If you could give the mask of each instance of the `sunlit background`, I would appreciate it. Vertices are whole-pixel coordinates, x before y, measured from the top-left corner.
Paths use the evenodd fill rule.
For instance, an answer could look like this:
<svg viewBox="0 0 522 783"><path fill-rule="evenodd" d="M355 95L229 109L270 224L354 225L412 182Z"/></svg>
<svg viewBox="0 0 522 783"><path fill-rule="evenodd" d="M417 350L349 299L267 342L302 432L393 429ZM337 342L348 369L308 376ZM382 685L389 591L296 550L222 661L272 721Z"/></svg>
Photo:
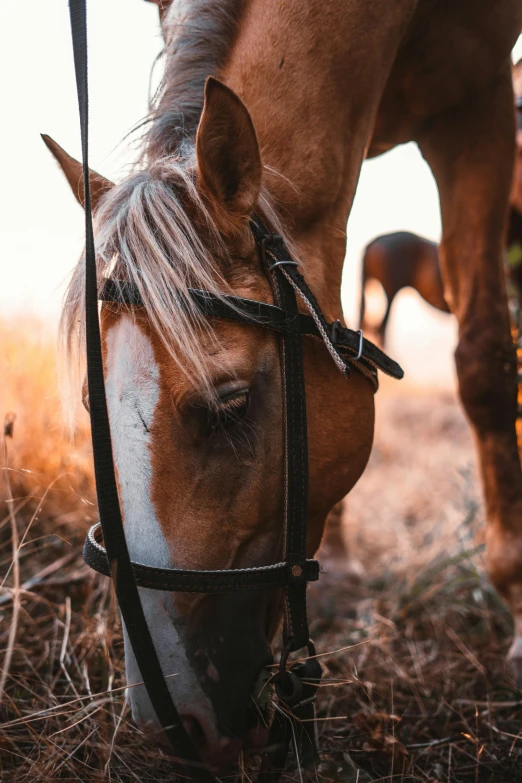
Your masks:
<svg viewBox="0 0 522 783"><path fill-rule="evenodd" d="M23 3L0 3L0 28L4 36L0 52L3 116L0 130L2 145L2 186L0 190L0 232L2 255L0 278L0 307L4 316L27 311L43 316L52 326L56 323L65 284L82 247L83 216L65 181L38 134L49 133L76 158L81 155L67 5L66 0L51 3L29 0ZM90 141L92 167L115 180L127 170L134 157L132 146L122 140L146 112L152 65L162 46L156 5L138 0L89 0L91 124ZM364 165L348 228L348 248L343 287L345 313L352 326L357 324L361 251L378 234L396 230L409 230L438 241L440 234L438 197L432 176L414 144L408 144ZM453 318L432 309L410 290L398 296L390 321L388 350L403 363L411 382L441 386L454 383L451 356L456 334ZM522 56L522 42L519 38L514 57Z"/></svg>

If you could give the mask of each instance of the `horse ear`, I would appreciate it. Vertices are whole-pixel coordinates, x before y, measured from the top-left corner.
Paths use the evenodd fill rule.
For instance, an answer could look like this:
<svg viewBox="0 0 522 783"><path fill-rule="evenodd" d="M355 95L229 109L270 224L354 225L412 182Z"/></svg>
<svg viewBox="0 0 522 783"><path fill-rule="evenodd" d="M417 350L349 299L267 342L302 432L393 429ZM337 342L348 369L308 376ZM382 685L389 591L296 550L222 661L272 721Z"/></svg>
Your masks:
<svg viewBox="0 0 522 783"><path fill-rule="evenodd" d="M259 147L253 123L248 110L238 96L223 83L210 76L206 81L204 106L197 133L196 144L197 160L201 185L211 199L216 201L231 217L244 218L250 216L256 205L260 192L262 176L262 167Z"/></svg>
<svg viewBox="0 0 522 783"><path fill-rule="evenodd" d="M55 141L49 136L45 134L41 134L42 139L60 166L68 181L74 195L83 208L85 205L85 199L82 164L73 158ZM90 175L91 200L93 210L95 210L101 198L107 191L113 187L113 183L106 179L98 173L91 170Z"/></svg>

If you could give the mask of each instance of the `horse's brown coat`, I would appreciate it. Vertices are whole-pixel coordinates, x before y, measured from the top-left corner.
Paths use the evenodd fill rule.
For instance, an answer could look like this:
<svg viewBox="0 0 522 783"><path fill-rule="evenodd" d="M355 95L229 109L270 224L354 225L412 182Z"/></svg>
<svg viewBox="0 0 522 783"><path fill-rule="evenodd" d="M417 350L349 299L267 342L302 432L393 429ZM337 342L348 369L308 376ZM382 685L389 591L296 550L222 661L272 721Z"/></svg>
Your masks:
<svg viewBox="0 0 522 783"><path fill-rule="evenodd" d="M409 139L416 140L433 169L440 189L444 228L443 269L452 308L461 324L457 363L462 398L477 437L489 519L488 563L493 581L511 605L516 617L522 619L522 479L515 438L515 368L502 271L502 236L511 181L514 129L509 53L522 23L522 7L517 0L409 0L387 1L249 0L243 3L225 0L209 4L209 30L225 29L226 53L209 44L208 70L234 91L248 108L253 125L230 91L210 83L200 128L194 179L236 261L221 263L223 276L238 294L271 300L271 293L254 252L247 225L257 167L255 129L265 170L264 182L285 223L287 236L299 249L302 268L327 317L341 318L340 287L347 221L363 159ZM283 466L279 368L275 338L255 328L221 323L215 325L222 348L208 359L213 385L235 378L252 392L249 413L257 437L234 457L230 441L206 437L193 402L202 401L200 391L183 376L145 318L136 315L138 327L150 334L160 374L161 396L151 429L152 499L173 553L193 568L264 563L277 557L281 531ZM351 488L367 462L373 430L373 397L368 383L355 372L349 383L341 378L321 345L305 341L308 418L310 437L310 553L318 546L328 509ZM255 675L255 649L273 634L278 616L277 602L259 601L252 606L214 602L214 617L224 618L217 654L210 598L176 597L177 618L199 680L221 715L221 732L243 736L245 711ZM154 165L154 150L167 150L189 166L194 142L192 121L202 110L201 58L196 58L194 78L179 100L166 88L154 112L144 164ZM167 75L189 61L176 48L176 25L168 27L172 16L193 6L178 1L163 18L167 37ZM212 732L205 732L208 755L224 763ZM187 136L179 146L180 106L187 109ZM219 684L205 676L210 658L221 677ZM119 315L104 308L103 333ZM248 616L249 634L238 633ZM237 659L237 649L250 650Z"/></svg>
<svg viewBox="0 0 522 783"><path fill-rule="evenodd" d="M416 140L433 171L440 191L443 226L441 252L447 297L461 329L456 357L461 397L476 435L488 514L488 566L491 579L510 604L517 618L522 618L522 479L515 432L516 399L515 358L511 338L503 272L503 235L513 167L514 143L513 97L509 54L522 24L522 6L514 1L500 4L487 0L454 3L447 0L396 3L391 11L389 3L355 4L348 11L345 2L284 4L276 1L252 4L223 77L249 105L267 163L286 174L298 191L273 185L293 220L295 237L304 249L308 274L324 307L339 310L338 296L345 243L344 231L364 153L374 155L405 141ZM269 97L261 99L264 84L270 84ZM522 654L516 641L513 654Z"/></svg>
<svg viewBox="0 0 522 783"><path fill-rule="evenodd" d="M388 301L384 315L376 330L383 344L393 299L403 287L413 287L428 303L444 312L448 312L448 307L444 297L444 291L436 243L407 232L398 232L377 237L365 249L362 260L360 326L364 327L365 301L365 286L367 281L371 279L377 280L383 287ZM508 250L512 243L522 243L522 110L517 110L517 127L515 161L510 199L511 208L506 233L506 243ZM508 264L507 275L514 285L522 308L522 267L519 263L514 266ZM522 98L522 59L513 68L513 84L515 96Z"/></svg>

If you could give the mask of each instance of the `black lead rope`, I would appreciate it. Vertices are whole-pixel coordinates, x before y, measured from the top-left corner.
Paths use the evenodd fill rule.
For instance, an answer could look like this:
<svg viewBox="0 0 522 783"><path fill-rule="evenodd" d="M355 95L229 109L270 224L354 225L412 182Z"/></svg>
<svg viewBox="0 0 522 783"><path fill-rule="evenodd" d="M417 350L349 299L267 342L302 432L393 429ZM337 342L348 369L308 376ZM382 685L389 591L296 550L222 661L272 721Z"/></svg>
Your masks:
<svg viewBox="0 0 522 783"><path fill-rule="evenodd" d="M144 614L131 563L123 528L116 483L104 381L98 307L97 274L92 219L88 159L88 96L86 0L70 0L70 17L80 118L85 199L85 304L87 371L95 475L99 512L105 545L121 613L144 684L158 719L176 755L186 767L189 774L200 783L210 783L216 779L201 763L199 755L184 727L167 686Z"/></svg>
<svg viewBox="0 0 522 783"><path fill-rule="evenodd" d="M113 578L122 618L150 701L176 756L190 777L200 783L216 783L216 777L206 768L184 727L167 686L141 604L138 586L160 590L218 593L246 590L282 589L284 601L283 652L274 682L279 701L259 773L259 783L276 783L284 767L291 739L301 767L314 768L319 760L315 735L314 702L322 671L308 632L306 605L306 582L318 580L320 564L307 558L308 453L306 404L302 344L303 334L322 339L340 371L348 377L352 363L377 388L377 367L397 378L403 377L401 368L367 340L336 322L329 325L280 236L270 233L256 216L250 225L265 264L265 270L273 288L276 305L198 290L188 292L205 316L229 319L275 330L280 336L285 442L285 487L284 562L256 568L209 571L162 569L131 562L125 538L116 481L104 381L98 309L98 291L88 164L88 105L86 0L70 0L70 13L81 128L86 228L85 267L85 304L87 369L94 464L100 520L89 532L84 545L84 559L94 569ZM134 283L108 279L99 298L129 306L144 306ZM308 658L287 668L289 653L308 647ZM298 311L296 293L305 303L311 315L304 315Z"/></svg>

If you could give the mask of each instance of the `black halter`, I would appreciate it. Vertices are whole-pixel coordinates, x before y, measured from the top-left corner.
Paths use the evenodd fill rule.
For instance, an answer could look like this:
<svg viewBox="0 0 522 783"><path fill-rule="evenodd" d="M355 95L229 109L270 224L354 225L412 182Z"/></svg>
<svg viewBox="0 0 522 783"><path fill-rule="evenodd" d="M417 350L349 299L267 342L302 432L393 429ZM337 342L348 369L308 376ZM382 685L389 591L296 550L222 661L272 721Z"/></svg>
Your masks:
<svg viewBox="0 0 522 783"><path fill-rule="evenodd" d="M185 730L166 684L140 601L138 586L161 590L218 593L246 590L282 589L284 597L284 649L275 686L284 712L290 713L293 725L278 712L268 740L274 751L265 754L260 773L262 781L275 781L284 765L291 734L295 737L303 766L317 762L313 725L315 692L322 672L309 637L306 609L306 584L319 578L319 563L306 558L308 485L307 423L302 348L302 335L322 340L342 373L348 376L353 365L377 388L377 367L398 379L403 375L400 367L359 333L326 321L314 297L288 253L282 238L269 232L257 217L250 225L273 288L276 305L193 289L189 293L203 314L212 318L223 318L273 330L281 335L285 434L285 482L284 561L259 568L201 571L158 568L131 562L125 538L116 483L105 392L98 311L98 293L88 168L88 114L86 0L69 0L80 117L85 195L86 239L85 259L87 372L94 461L100 520L89 532L84 545L84 559L94 570L113 578L121 613L143 681L157 716L177 756L191 777L202 783L209 783L216 779L201 762L198 753ZM106 280L100 299L139 307L143 305L137 289L129 282ZM288 654L308 646L311 658L286 670ZM298 312L296 292L307 306L310 316Z"/></svg>

